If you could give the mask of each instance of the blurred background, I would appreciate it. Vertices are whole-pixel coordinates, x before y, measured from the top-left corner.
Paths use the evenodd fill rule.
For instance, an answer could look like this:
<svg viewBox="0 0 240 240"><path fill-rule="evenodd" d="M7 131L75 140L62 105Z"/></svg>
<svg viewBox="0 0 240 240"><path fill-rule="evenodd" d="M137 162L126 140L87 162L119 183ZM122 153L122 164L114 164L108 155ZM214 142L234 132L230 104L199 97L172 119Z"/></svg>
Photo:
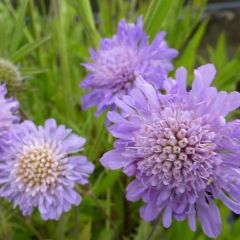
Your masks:
<svg viewBox="0 0 240 240"><path fill-rule="evenodd" d="M36 239L43 240L88 240L92 239L151 240L156 239L171 240L180 238L186 240L201 240L206 239L199 225L195 233L190 231L186 221L182 222L174 222L169 229L164 229L159 221L148 223L141 220L138 212L141 202L133 203L126 201L124 190L130 179L124 177L121 171L106 171L99 165L99 159L103 153L111 148L113 139L108 135L105 126L105 115L95 118L93 109L83 112L81 108L80 99L84 92L79 86L86 73L84 69L80 64L90 59L88 49L97 47L102 37L110 37L115 33L117 25L120 19L124 18L133 23L140 14L144 16L144 27L151 41L157 32L166 31L169 45L179 50L179 56L174 62L173 75L177 67L184 66L189 70L189 83L191 82L193 69L201 64L211 62L215 64L218 72L214 85L224 91L240 90L240 1L172 0L37 0L0 0L0 59L6 59L12 62L17 68L20 77L14 78L3 77L0 67L0 81L8 85L9 95L17 98L21 104L20 111L22 119L32 119L38 124L42 124L46 118L55 117L59 124L63 123L74 130L78 134L83 136L88 140L84 153L96 165L96 169L91 179L91 184L78 190L84 197L81 205L64 214L59 221L42 221L36 211L31 217L23 217L18 209L13 209L12 205L2 200L0 202L0 240L32 240ZM222 232L217 239L239 239L240 227L240 219L227 210L223 205L219 204L221 211L223 225ZM240 116L237 110L230 118L235 118Z"/></svg>

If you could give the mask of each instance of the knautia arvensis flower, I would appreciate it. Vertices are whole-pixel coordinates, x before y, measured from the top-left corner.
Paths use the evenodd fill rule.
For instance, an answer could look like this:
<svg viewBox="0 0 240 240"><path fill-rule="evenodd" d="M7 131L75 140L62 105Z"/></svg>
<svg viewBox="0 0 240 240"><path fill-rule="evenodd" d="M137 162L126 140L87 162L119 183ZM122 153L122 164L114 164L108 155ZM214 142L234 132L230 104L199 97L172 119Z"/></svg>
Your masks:
<svg viewBox="0 0 240 240"><path fill-rule="evenodd" d="M17 114L18 107L18 103L15 99L6 97L7 91L5 85L0 85L0 155L2 152L2 148L7 145L9 144L8 133L9 130L14 123L18 122L19 118Z"/></svg>
<svg viewBox="0 0 240 240"><path fill-rule="evenodd" d="M0 160L0 182L2 186L0 190L0 195L8 200L13 202L14 207L19 206L23 214L30 215L36 206L44 220L51 219L59 219L62 213L68 211L72 205L78 205L81 201L81 197L74 188L77 183L82 184L88 183L89 174L93 172L94 167L92 163L88 162L86 157L78 154L83 150L85 139L74 134L63 126L57 126L55 120L50 119L45 122L45 126L36 127L32 121L26 121L12 128L10 132L11 143L5 151L5 155Z"/></svg>
<svg viewBox="0 0 240 240"><path fill-rule="evenodd" d="M22 84L23 78L17 66L16 66L9 61L5 59L0 59L0 83L4 83L11 87L14 86L18 86Z"/></svg>
<svg viewBox="0 0 240 240"><path fill-rule="evenodd" d="M88 89L89 92L82 98L82 104L84 109L94 106L98 106L98 114L109 108L115 108L114 99L128 93L134 87L136 78L140 73L145 79L145 80L154 84L156 88L161 88L162 84L168 73L172 68L171 60L177 56L177 50L169 48L165 40L165 32L159 32L151 44L148 43L148 37L143 29L142 18L139 17L136 24L127 24L126 20L121 20L118 26L117 34L110 39L106 38L101 41L100 48L96 51L92 49L90 51L92 59L90 63L83 64L89 73L84 81L79 85L82 87Z"/></svg>
<svg viewBox="0 0 240 240"><path fill-rule="evenodd" d="M117 138L114 145L115 149L108 152L102 157L101 162L105 167L112 169L123 168L125 174L136 177L127 188L127 200L135 201L141 198L145 203L140 212L142 218L148 221L158 218L162 212L163 226L170 227L173 217L180 221L187 219L192 230L196 230L196 218L198 217L205 233L210 237L215 237L219 234L221 227L221 220L218 208L214 202L215 198L220 200L230 209L236 213L240 214L240 183L239 138L240 125L236 122L226 122L225 117L240 105L240 94L236 92L228 94L223 91L218 93L216 88L209 86L215 77L215 69L212 64L202 66L194 71L195 77L193 81L191 90L187 92L186 83L186 72L185 68L179 68L176 73L176 80L168 79L164 85L167 94L162 94L155 90L153 86L140 78L136 82L137 88L133 89L128 96L124 96L121 100L116 100L117 105L121 112L109 112L108 118L113 124L108 128L112 135Z"/></svg>

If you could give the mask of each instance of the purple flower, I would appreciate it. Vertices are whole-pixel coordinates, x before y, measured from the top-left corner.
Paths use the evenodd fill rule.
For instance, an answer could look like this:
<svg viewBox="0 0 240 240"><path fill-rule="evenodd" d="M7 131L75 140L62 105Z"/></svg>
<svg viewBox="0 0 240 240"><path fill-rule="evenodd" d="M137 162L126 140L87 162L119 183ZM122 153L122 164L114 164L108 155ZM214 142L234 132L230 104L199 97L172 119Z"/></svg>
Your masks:
<svg viewBox="0 0 240 240"><path fill-rule="evenodd" d="M6 98L7 91L5 85L0 85L0 152L2 152L2 148L7 145L9 141L8 136L8 132L13 123L15 123L18 121L18 117L16 114L18 107L18 102L15 100L11 98Z"/></svg>
<svg viewBox="0 0 240 240"><path fill-rule="evenodd" d="M90 53L92 58L92 62L83 64L89 73L84 81L79 85L82 87L88 89L89 93L86 94L82 99L83 108L86 109L92 106L97 106L98 110L97 115L108 108L115 108L114 99L128 93L132 89L135 84L135 80L138 75L142 75L146 81L150 82L155 85L156 88L161 88L163 81L166 77L168 72L172 69L171 59L177 56L177 50L169 48L165 40L164 41L165 33L160 31L151 44L148 44L148 37L143 29L142 17L139 17L136 24L127 24L126 20L121 20L118 26L117 34L111 39L106 38L101 41L99 50L95 51L91 48Z"/></svg>
<svg viewBox="0 0 240 240"><path fill-rule="evenodd" d="M59 219L62 213L68 211L72 205L78 205L81 201L81 197L74 189L76 183L84 184L88 183L89 174L93 172L94 167L92 163L88 162L85 156L78 155L77 153L83 150L85 139L74 134L63 126L57 126L55 120L50 119L45 122L45 126L36 127L32 121L26 121L12 128L10 132L11 141L11 145L6 149L5 156L0 159L0 182L2 186L0 190L0 195L8 200L13 202L14 207L19 206L24 215L30 215L36 206L44 220L51 219Z"/></svg>
<svg viewBox="0 0 240 240"><path fill-rule="evenodd" d="M205 233L210 237L215 237L219 234L221 227L221 220L218 208L214 202L214 198L219 199L230 209L240 215L240 154L240 122L236 121L228 123L225 119L228 113L240 106L240 94L236 92L229 93L219 92L210 85L215 75L215 69L213 65L209 64L200 67L194 71L195 76L191 91L186 91L186 80L187 74L185 68L179 68L176 73L176 80L168 79L164 85L166 91L165 95L157 92L153 86L139 78L136 82L137 88L132 89L129 96L124 96L121 100L117 99L116 104L122 112L109 112L108 118L113 124L108 128L112 135L117 138L114 145L115 149L105 153L100 162L109 169L123 168L125 174L136 177L127 188L127 200L135 201L141 198L145 203L140 212L142 218L148 221L158 218L162 214L164 227L170 227L173 216L176 220L181 221L187 218L191 229L195 232L196 226L196 218L198 217Z"/></svg>

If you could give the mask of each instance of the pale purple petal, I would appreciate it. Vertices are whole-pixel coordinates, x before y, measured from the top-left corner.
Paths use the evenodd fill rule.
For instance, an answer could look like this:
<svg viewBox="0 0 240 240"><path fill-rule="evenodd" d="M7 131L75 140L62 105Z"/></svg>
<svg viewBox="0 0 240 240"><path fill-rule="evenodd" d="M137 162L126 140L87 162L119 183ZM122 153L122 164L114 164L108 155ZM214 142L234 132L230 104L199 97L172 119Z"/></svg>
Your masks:
<svg viewBox="0 0 240 240"><path fill-rule="evenodd" d="M113 150L104 154L100 160L101 164L105 167L113 170L121 168L126 164L127 160L127 159L120 154L122 153L117 151Z"/></svg>

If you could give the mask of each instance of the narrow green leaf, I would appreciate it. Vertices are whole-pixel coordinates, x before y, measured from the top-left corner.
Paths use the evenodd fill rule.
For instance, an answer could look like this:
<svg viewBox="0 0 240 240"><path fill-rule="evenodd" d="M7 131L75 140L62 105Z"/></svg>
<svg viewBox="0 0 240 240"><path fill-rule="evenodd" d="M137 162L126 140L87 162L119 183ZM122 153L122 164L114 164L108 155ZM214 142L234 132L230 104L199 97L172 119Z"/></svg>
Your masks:
<svg viewBox="0 0 240 240"><path fill-rule="evenodd" d="M47 73L48 71L48 69L46 68L28 67L21 67L21 72L23 75L24 76L31 76L40 74Z"/></svg>
<svg viewBox="0 0 240 240"><path fill-rule="evenodd" d="M97 46L100 38L95 26L93 14L93 12L91 8L90 1L88 0L79 0L77 6L78 9L80 13L81 19L82 20L88 34L89 39L90 39L95 46Z"/></svg>
<svg viewBox="0 0 240 240"><path fill-rule="evenodd" d="M23 31L24 23L24 18L26 13L27 7L29 0L24 0L19 2L21 3L19 8L20 8L16 18L15 25L15 29L12 37L11 52L12 52L16 51L19 46L21 39L22 35L21 32Z"/></svg>
<svg viewBox="0 0 240 240"><path fill-rule="evenodd" d="M112 2L108 0L98 0L99 10L100 24L99 24L101 28L103 33L107 36L111 36L113 32L113 28L114 26L112 20Z"/></svg>
<svg viewBox="0 0 240 240"><path fill-rule="evenodd" d="M189 4L184 5L184 1L180 0L175 2L175 6L173 5L166 19L165 18L163 29L167 29L168 37L168 41L171 46L176 48L178 49L182 49L184 45L186 45L188 41L190 36L192 36L193 32L201 21L202 17L206 4L207 0L202 0L198 3L194 1L193 2L189 2Z"/></svg>
<svg viewBox="0 0 240 240"><path fill-rule="evenodd" d="M219 69L218 67L218 73L215 81L214 82L215 86L216 86L221 89L223 89L225 90L231 86L232 86L232 90L234 89L234 85L239 81L240 77L240 60L234 59L224 66L226 67Z"/></svg>
<svg viewBox="0 0 240 240"><path fill-rule="evenodd" d="M185 48L182 54L178 60L177 61L177 66L184 66L190 71L192 70L195 64L196 60L197 50L200 44L207 25L207 21L204 21L197 30L196 32L190 40L188 44Z"/></svg>
<svg viewBox="0 0 240 240"><path fill-rule="evenodd" d="M109 171L111 172L107 172L106 176L99 181L98 183L93 186L93 191L95 195L98 195L105 191L109 188L113 186L113 184L117 181L121 174L121 171Z"/></svg>
<svg viewBox="0 0 240 240"><path fill-rule="evenodd" d="M225 66L225 65L228 61L228 59L226 47L226 41L224 33L222 33L218 39L216 47L216 50L214 55L215 55L213 60L215 61L219 68L221 68Z"/></svg>
<svg viewBox="0 0 240 240"><path fill-rule="evenodd" d="M160 30L164 20L168 14L170 10L173 3L177 1L175 0L152 0L150 5L145 16L144 23L145 28L147 32L151 37L153 36Z"/></svg>
<svg viewBox="0 0 240 240"><path fill-rule="evenodd" d="M92 226L92 222L90 220L84 227L80 234L78 239L81 240L90 240L92 239L91 235L92 237L91 230Z"/></svg>
<svg viewBox="0 0 240 240"><path fill-rule="evenodd" d="M36 40L35 42L28 43L26 44L18 50L12 54L11 59L13 62L17 62L28 55L29 54L35 49L37 48L46 42L50 39L50 37L46 37L46 38L40 40Z"/></svg>
<svg viewBox="0 0 240 240"><path fill-rule="evenodd" d="M137 230L136 234L134 238L134 240L137 240L148 239L148 236L151 234L152 228L151 224L149 222L141 221Z"/></svg>

